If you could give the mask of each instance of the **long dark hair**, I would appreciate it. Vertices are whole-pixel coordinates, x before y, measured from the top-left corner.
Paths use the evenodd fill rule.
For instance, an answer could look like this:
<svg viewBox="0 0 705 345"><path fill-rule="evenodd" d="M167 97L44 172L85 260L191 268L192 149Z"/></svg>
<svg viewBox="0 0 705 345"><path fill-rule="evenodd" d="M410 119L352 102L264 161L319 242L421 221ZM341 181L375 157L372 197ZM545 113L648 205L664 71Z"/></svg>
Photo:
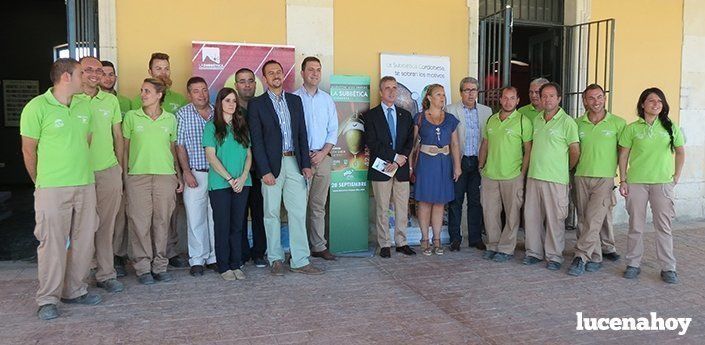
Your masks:
<svg viewBox="0 0 705 345"><path fill-rule="evenodd" d="M222 102L225 98L231 94L235 95L237 101L237 93L233 88L225 87L218 92L215 102L214 113L215 137L221 145L227 133L227 125L224 118ZM230 124L232 128L235 140L241 144L245 148L249 147L250 142L248 126L241 108L238 103Z"/></svg>
<svg viewBox="0 0 705 345"><path fill-rule="evenodd" d="M651 88L648 88L643 91L640 96L637 105L637 112L639 117L643 119L645 118L645 112L643 106L644 103L650 94L654 94L659 97L662 103L662 110L658 115L658 119L663 127L667 130L670 138L670 148L673 153L675 149L674 143L673 128L673 123L669 117L668 117L670 109L669 105L666 99L665 95L661 89L654 87Z"/></svg>

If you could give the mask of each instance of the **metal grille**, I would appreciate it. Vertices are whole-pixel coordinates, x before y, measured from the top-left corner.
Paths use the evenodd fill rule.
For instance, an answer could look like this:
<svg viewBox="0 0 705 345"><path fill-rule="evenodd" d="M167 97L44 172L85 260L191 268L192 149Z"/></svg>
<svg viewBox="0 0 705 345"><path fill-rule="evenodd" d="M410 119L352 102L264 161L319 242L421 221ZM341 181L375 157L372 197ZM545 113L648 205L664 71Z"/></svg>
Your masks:
<svg viewBox="0 0 705 345"><path fill-rule="evenodd" d="M480 21L479 64L479 102L488 106L495 110L499 108L499 95L502 87L510 85L511 81L511 46L512 14L511 7L507 6L503 10L483 19Z"/></svg>
<svg viewBox="0 0 705 345"><path fill-rule="evenodd" d="M66 0L67 18L68 29L67 36L69 56L76 59L86 56L91 56L98 57L98 0Z"/></svg>
<svg viewBox="0 0 705 345"><path fill-rule="evenodd" d="M512 7L512 15L515 22L523 24L532 24L532 23L544 25L548 24L563 25L564 0L481 0L479 3L479 16L483 19L489 17L498 12L503 10L507 4Z"/></svg>

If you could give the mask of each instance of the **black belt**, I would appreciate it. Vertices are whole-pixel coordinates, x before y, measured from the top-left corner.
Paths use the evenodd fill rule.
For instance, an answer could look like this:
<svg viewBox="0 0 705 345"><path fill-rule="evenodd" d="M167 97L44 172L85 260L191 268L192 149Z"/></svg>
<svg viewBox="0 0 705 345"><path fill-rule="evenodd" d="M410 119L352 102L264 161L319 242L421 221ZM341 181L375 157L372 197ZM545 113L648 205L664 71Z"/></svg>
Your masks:
<svg viewBox="0 0 705 345"><path fill-rule="evenodd" d="M207 169L194 169L195 171L200 172L209 172L209 169L205 168Z"/></svg>

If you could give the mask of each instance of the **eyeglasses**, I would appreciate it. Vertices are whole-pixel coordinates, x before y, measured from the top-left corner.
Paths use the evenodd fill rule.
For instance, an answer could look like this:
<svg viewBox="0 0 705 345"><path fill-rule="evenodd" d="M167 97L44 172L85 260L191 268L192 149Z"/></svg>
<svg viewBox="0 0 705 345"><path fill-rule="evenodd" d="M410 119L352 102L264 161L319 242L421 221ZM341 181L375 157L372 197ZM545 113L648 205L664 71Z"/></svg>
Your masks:
<svg viewBox="0 0 705 345"><path fill-rule="evenodd" d="M479 91L477 90L479 89L473 88L471 89L462 89L461 92L465 94L469 94L475 92Z"/></svg>
<svg viewBox="0 0 705 345"><path fill-rule="evenodd" d="M105 74L102 68L96 69L90 68L86 68L82 71L85 73L90 74L94 74L103 75Z"/></svg>

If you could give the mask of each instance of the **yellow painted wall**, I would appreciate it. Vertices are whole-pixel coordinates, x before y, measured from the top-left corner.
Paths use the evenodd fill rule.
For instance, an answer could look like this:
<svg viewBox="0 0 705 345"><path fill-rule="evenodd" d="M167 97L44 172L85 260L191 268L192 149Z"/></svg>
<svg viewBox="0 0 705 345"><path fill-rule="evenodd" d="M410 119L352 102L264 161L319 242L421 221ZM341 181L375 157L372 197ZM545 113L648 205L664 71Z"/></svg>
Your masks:
<svg viewBox="0 0 705 345"><path fill-rule="evenodd" d="M459 93L456 86L468 72L468 9L465 0L445 0L439 1L419 0L334 0L334 68L336 74L356 74L369 75L371 79L371 105L376 105L379 101L378 85L380 65L379 56L380 52L393 53L450 56L451 65L451 90L446 90L446 95L452 95L453 102L459 100Z"/></svg>
<svg viewBox="0 0 705 345"><path fill-rule="evenodd" d="M117 0L116 5L116 22L119 69L119 82L120 92L130 97L137 95L142 80L147 77L148 61L151 53L159 51L170 55L172 76L174 83L173 89L185 95L185 83L191 74L191 41L216 41L258 43L286 44L286 0L211 0L205 1L183 0Z"/></svg>
<svg viewBox="0 0 705 345"><path fill-rule="evenodd" d="M665 93L670 106L671 119L679 119L682 44L683 32L683 0L591 0L591 20L612 18L616 20L614 63L614 88L615 96L612 109L613 113L622 116L630 122L636 118L636 103L640 94L644 89L654 86L661 88Z"/></svg>

